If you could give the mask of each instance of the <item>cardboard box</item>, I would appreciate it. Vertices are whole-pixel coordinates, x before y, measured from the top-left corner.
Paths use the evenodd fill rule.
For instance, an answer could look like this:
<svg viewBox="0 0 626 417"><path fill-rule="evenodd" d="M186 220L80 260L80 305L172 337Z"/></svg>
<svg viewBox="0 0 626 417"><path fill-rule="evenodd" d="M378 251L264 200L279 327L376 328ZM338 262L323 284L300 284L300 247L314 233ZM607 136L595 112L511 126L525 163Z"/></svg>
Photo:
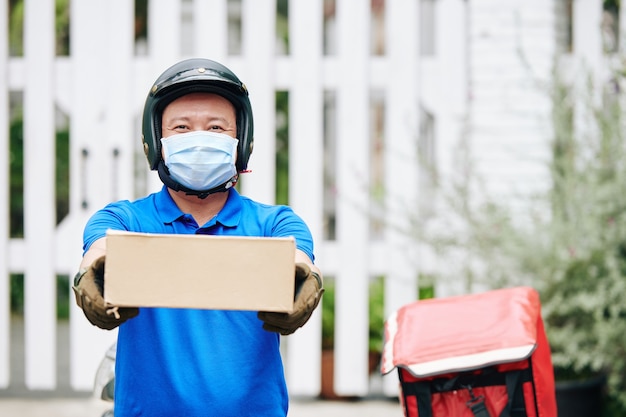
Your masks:
<svg viewBox="0 0 626 417"><path fill-rule="evenodd" d="M121 306L188 308L231 310L250 310L288 312L293 310L295 262L295 243L293 238L271 238L192 235L171 235L108 231L106 244L107 248L104 294L105 301L112 305Z"/></svg>

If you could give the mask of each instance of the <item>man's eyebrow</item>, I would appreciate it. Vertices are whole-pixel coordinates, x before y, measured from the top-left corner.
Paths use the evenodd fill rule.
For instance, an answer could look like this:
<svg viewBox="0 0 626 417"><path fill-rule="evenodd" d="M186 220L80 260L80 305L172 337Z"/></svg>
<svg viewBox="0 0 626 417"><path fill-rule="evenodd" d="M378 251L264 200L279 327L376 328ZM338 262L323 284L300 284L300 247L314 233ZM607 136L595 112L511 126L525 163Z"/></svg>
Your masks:
<svg viewBox="0 0 626 417"><path fill-rule="evenodd" d="M209 118L208 121L217 121L228 122L228 119L226 117L220 116L213 116Z"/></svg>
<svg viewBox="0 0 626 417"><path fill-rule="evenodd" d="M167 119L168 122L188 121L189 121L189 117L185 116L177 116Z"/></svg>

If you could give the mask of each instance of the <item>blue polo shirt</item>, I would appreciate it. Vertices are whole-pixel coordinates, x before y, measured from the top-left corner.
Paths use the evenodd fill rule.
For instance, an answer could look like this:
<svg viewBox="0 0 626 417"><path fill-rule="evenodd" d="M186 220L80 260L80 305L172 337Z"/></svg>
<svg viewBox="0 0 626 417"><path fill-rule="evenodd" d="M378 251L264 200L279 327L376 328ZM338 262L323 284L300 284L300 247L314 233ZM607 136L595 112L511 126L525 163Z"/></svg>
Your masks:
<svg viewBox="0 0 626 417"><path fill-rule="evenodd" d="M138 416L204 416L234 417L251 416L287 416L288 397L279 347L279 334L262 330L262 324L255 311L224 311L187 309L141 308L140 314L119 327L116 364L115 405L115 417ZM107 229L169 234L198 234L273 237L294 237L297 247L313 259L313 241L309 230L305 223L288 207L261 204L243 196L231 188L225 207L212 219L200 228L191 216L182 212L176 205L165 187L161 191L134 202L122 201L110 204L93 215L84 229L84 251L88 249L94 241L106 234ZM206 264L207 277L211 276L211 264Z"/></svg>

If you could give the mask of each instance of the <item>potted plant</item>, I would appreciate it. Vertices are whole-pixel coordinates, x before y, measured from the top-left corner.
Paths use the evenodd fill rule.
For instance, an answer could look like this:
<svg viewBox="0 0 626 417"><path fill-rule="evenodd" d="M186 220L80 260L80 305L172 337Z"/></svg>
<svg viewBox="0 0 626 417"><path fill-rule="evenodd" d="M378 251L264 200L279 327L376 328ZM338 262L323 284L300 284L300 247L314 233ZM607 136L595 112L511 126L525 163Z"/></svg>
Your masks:
<svg viewBox="0 0 626 417"><path fill-rule="evenodd" d="M626 140L624 133L623 93L621 87L604 92L603 101L599 104L597 89L589 83L589 94L580 95L557 80L553 98L553 126L552 157L547 166L550 174L551 183L544 192L529 196L523 201L525 209L515 211L507 204L486 194L477 195L480 179L470 174L451 186L438 188L445 207L435 219L448 227L430 227L429 222L415 222L414 236L422 243L428 245L449 265L458 265L457 269L446 271L457 280L460 274L465 277L467 291L475 284L493 288L516 285L531 285L540 291L543 316L552 351L558 387L564 386L561 378L591 378L601 386L594 388L597 398L604 380L608 389L608 406L613 408L615 415L626 415L626 305L623 300L626 296ZM583 118L588 129L573 128ZM622 85L621 75L617 74L612 87ZM596 408L590 415L602 415Z"/></svg>
<svg viewBox="0 0 626 417"><path fill-rule="evenodd" d="M626 410L626 307L623 302L626 291L626 200L624 191L626 186L626 139L623 135L623 98L618 87L623 76L618 73L605 93L602 102L598 101L597 89L590 83L585 94L579 97L572 93L573 88L557 84L553 117L555 135L553 143L553 158L550 166L553 185L548 195L551 209L549 219L535 226L535 231L548 243L544 257L552 267L536 275L535 285L540 286L544 318L553 353L552 357L557 381L557 398L561 417L585 414L601 415L605 382L608 389L609 399L605 407L622 416ZM589 130L573 130L573 120L581 114L587 114Z"/></svg>
<svg viewBox="0 0 626 417"><path fill-rule="evenodd" d="M368 339L369 357L369 370L370 374L377 371L379 367L382 353L384 330L385 313L384 308L384 288L385 282L383 276L379 276L370 283L369 300L368 306L369 316Z"/></svg>
<svg viewBox="0 0 626 417"><path fill-rule="evenodd" d="M626 338L622 321L626 318L626 309L621 301L625 291L618 291L626 279L626 253L622 248L593 250L587 257L573 259L558 281L550 282L543 291L545 321L549 334L557 384L557 400L560 417L583 415L599 415L604 406L604 398L607 376L611 379L614 408L624 411L622 394L624 388L623 363ZM615 359L618 363L609 363Z"/></svg>

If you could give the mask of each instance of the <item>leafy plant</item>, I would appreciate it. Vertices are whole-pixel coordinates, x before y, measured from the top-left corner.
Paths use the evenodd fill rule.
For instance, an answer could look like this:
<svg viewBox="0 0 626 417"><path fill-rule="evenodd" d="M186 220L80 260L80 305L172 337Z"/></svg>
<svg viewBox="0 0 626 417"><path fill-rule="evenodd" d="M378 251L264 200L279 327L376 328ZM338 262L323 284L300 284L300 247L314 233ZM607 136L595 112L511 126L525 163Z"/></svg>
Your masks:
<svg viewBox="0 0 626 417"><path fill-rule="evenodd" d="M368 344L370 352L381 352L383 344L384 328L385 315L384 310L384 294L385 296L384 285L385 285L383 276L379 276L370 283L369 306L369 342Z"/></svg>
<svg viewBox="0 0 626 417"><path fill-rule="evenodd" d="M540 291L543 315L557 375L587 375L600 372L607 374L610 398L620 407L626 411L626 307L623 301L626 294L626 141L624 134L622 79L617 74L608 87L600 89L589 80L582 92L556 78L552 94L553 109L552 118L553 138L550 144L552 156L546 167L551 182L545 191L526 196L516 208L482 191L480 178L471 173L454 184L440 184L439 190L443 208L433 222L447 227L435 227L426 223L415 230L415 237L435 250L447 265L458 265L458 269L447 271L457 279L462 274L470 291L474 283L493 288L516 285L532 285Z"/></svg>
<svg viewBox="0 0 626 417"><path fill-rule="evenodd" d="M551 205L552 209L550 222L544 224L543 238L551 244L549 253L553 271L550 276L537 274L544 284L541 293L546 326L553 353L553 360L557 373L585 375L596 373L607 373L610 397L626 410L626 307L622 304L626 292L626 199L624 195L626 184L626 143L623 133L622 94L616 89L605 90L600 103L597 87L590 82L581 100L571 93L558 95L554 121L556 135L553 146ZM577 110L588 114L588 130L571 128ZM615 78L609 87L617 86L622 80Z"/></svg>
<svg viewBox="0 0 626 417"><path fill-rule="evenodd" d="M335 311L335 281L331 278L325 278L324 284L325 291L321 301L322 307L322 349L330 349L334 348Z"/></svg>

